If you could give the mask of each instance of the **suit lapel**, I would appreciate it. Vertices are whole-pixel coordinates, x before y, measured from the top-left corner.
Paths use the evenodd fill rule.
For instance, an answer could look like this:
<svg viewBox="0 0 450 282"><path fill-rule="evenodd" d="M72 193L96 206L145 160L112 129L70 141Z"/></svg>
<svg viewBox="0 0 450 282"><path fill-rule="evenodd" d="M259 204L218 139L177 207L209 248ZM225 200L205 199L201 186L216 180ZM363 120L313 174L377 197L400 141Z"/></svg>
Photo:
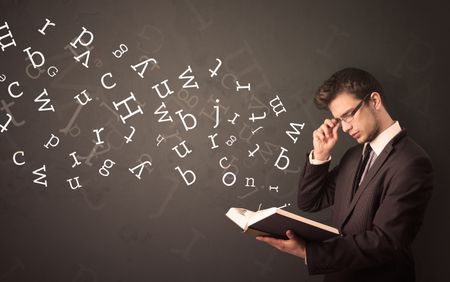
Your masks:
<svg viewBox="0 0 450 282"><path fill-rule="evenodd" d="M342 218L342 220L339 226L342 230L342 228L349 217L356 204L369 183L377 174L385 162L394 150L394 146L402 137L406 135L405 129L403 130L393 138L386 146L377 158L370 168L365 176L353 198L351 198L352 190L352 183L348 186L346 200L350 203ZM355 178L356 170L352 175L352 181Z"/></svg>

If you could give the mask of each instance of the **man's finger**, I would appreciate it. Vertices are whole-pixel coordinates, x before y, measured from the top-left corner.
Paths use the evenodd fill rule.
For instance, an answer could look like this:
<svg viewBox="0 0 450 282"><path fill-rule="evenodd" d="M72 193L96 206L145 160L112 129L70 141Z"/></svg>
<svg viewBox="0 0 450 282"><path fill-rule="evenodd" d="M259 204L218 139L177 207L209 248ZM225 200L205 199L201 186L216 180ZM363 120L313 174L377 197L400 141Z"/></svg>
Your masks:
<svg viewBox="0 0 450 282"><path fill-rule="evenodd" d="M321 125L320 130L324 133L327 138L329 138L330 130L330 129L326 124L322 124L322 127Z"/></svg>
<svg viewBox="0 0 450 282"><path fill-rule="evenodd" d="M339 127L340 127L340 123L338 123L333 129L333 133L336 137L337 136Z"/></svg>
<svg viewBox="0 0 450 282"><path fill-rule="evenodd" d="M317 139L322 142L324 142L324 137L323 133L318 130L320 129L316 130L314 134Z"/></svg>
<svg viewBox="0 0 450 282"><path fill-rule="evenodd" d="M333 123L334 120L327 119L323 122L329 127L332 128L336 125L334 121Z"/></svg>
<svg viewBox="0 0 450 282"><path fill-rule="evenodd" d="M262 241L269 243L275 243L279 240L278 239L272 238L273 237L263 236L257 236L256 239Z"/></svg>

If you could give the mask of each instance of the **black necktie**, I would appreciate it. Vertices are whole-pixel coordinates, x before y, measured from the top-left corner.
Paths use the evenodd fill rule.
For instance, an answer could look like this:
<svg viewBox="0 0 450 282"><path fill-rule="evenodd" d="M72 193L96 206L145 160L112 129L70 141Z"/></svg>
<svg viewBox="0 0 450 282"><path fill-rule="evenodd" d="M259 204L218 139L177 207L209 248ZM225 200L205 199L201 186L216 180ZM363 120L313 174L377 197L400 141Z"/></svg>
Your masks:
<svg viewBox="0 0 450 282"><path fill-rule="evenodd" d="M360 181L363 174L370 158L371 153L372 149L370 145L371 144L367 144L364 153L360 160L355 177L353 185L353 195L355 194L359 186Z"/></svg>

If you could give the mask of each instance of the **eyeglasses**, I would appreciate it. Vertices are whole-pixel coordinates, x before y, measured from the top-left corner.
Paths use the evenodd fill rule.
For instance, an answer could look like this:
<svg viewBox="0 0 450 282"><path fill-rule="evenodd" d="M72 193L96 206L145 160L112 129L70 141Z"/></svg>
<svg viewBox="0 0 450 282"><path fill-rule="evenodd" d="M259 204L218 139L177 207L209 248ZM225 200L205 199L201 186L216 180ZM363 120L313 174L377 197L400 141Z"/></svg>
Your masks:
<svg viewBox="0 0 450 282"><path fill-rule="evenodd" d="M365 96L364 97L358 105L350 112L345 114L339 118L336 118L336 121L340 123L343 121L347 123L351 122L354 118L355 115L358 111L363 105L365 101L370 95L372 93L370 93Z"/></svg>

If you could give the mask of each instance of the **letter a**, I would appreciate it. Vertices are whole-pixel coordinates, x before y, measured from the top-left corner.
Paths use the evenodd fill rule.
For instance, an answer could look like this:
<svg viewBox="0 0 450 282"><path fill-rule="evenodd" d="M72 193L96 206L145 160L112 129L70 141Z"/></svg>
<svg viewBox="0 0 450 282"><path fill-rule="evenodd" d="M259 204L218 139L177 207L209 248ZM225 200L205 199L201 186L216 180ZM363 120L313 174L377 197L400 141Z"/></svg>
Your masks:
<svg viewBox="0 0 450 282"><path fill-rule="evenodd" d="M139 179L141 179L141 175L144 167L147 163L150 166L152 166L152 163L149 161L145 161L132 168L129 168L129 171L135 174L135 176ZM139 171L136 175L135 171L139 168Z"/></svg>
<svg viewBox="0 0 450 282"><path fill-rule="evenodd" d="M144 78L143 74L148 66L148 63L151 62L154 64L157 64L157 61L155 59L151 58L148 59L139 63L135 65L131 65L131 68L135 71L137 71L137 68L143 65L142 70L137 74L142 78Z"/></svg>

